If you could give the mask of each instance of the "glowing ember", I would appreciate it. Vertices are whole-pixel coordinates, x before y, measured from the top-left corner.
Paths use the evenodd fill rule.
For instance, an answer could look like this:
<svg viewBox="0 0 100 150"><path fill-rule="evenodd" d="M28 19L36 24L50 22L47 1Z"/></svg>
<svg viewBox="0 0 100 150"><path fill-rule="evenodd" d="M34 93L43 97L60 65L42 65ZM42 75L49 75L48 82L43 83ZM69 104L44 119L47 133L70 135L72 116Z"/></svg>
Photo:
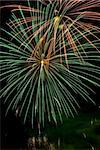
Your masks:
<svg viewBox="0 0 100 150"><path fill-rule="evenodd" d="M41 62L42 66L44 63L43 59Z"/></svg>

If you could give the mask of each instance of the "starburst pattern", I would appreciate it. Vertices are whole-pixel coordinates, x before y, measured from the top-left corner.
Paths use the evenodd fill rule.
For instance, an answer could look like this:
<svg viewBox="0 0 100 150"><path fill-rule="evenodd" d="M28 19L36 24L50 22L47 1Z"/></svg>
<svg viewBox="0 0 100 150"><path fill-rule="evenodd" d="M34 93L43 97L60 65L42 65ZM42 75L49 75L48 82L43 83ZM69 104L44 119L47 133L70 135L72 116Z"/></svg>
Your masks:
<svg viewBox="0 0 100 150"><path fill-rule="evenodd" d="M56 124L60 120L62 123L62 117L64 113L67 117L71 115L74 116L75 111L77 114L76 107L79 107L77 99L75 97L79 94L85 101L89 100L93 102L89 95L89 92L93 92L89 86L89 82L99 87L100 77L99 79L100 71L100 67L96 65L100 60L99 50L100 44L100 40L98 36L100 31L100 28L96 25L94 25L91 21L95 20L99 21L100 17L100 13L90 10L91 8L95 8L100 6L100 1L89 0L79 1L74 0L66 1L61 0L57 1L50 0L48 1L43 1L44 3L37 1L36 9L31 7L31 2L27 1L29 6L14 5L12 11L12 16L7 24L9 27L10 31L3 29L0 30L7 36L0 38L0 45L2 50L0 55L1 73L0 77L3 82L5 79L7 84L1 90L1 97L6 97L4 102L8 104L7 113L11 107L14 111L18 109L18 114L22 116L25 122L29 118L31 121L33 127L34 119L36 116L39 122L44 125L45 119L52 120L52 118ZM88 19L91 23L86 23L83 19ZM9 36L9 39L5 38Z"/></svg>

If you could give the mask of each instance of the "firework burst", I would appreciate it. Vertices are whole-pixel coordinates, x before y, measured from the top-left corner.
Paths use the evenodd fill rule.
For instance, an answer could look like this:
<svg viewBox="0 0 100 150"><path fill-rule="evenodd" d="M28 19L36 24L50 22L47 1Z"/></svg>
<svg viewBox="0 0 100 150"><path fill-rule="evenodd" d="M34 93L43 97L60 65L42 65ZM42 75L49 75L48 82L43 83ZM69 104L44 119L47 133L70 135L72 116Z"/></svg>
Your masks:
<svg viewBox="0 0 100 150"><path fill-rule="evenodd" d="M0 30L8 36L0 38L0 45L2 50L0 55L1 73L0 77L2 81L6 80L6 84L1 90L1 97L6 97L4 102L8 104L7 113L11 107L14 110L18 110L17 113L22 116L24 122L28 119L30 119L33 127L35 117L39 122L44 125L45 119L52 120L52 118L56 124L60 120L62 123L62 117L64 113L67 117L71 115L74 116L73 112L77 112L75 107L79 107L77 99L75 97L79 94L85 101L89 100L93 102L89 95L89 91L94 91L89 87L89 83L99 86L100 78L99 79L100 71L100 67L95 64L100 62L99 48L100 46L100 40L98 36L100 31L100 28L92 23L95 20L99 21L100 17L100 13L92 11L91 8L95 8L100 6L100 1L89 0L79 1L74 0L66 1L48 1L47 7L46 5L47 1L43 4L37 1L36 9L31 7L31 3L32 2L28 1L28 6L14 5L12 10L12 14L11 18L7 24L9 27L9 31L2 29ZM88 19L91 23L86 23L83 19Z"/></svg>

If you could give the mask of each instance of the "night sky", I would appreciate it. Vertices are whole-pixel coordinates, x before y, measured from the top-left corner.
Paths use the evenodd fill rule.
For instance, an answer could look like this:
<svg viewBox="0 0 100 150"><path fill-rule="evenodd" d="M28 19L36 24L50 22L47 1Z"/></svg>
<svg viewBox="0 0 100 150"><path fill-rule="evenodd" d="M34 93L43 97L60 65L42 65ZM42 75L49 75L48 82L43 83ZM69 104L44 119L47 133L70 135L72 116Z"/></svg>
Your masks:
<svg viewBox="0 0 100 150"><path fill-rule="evenodd" d="M1 107L1 117L0 115L1 123L1 146L2 150L5 149L10 149L8 148L16 149L23 148L23 150L26 146L26 142L28 138L27 134L24 129L31 126L29 124L25 125L24 126L19 117L18 119L13 112L9 112L8 116L5 117L6 106L2 103L3 101L3 99L2 98ZM96 103L98 105L94 106L93 104L83 102L80 104L82 109L81 112L89 113L94 112L100 111L100 88L94 86L92 87L96 93L95 95L93 94L92 93L92 98ZM9 17L10 17L10 8L3 8L1 12L1 27L6 28L6 27L5 23L7 22ZM1 5L15 4L25 4L22 0L21 2L19 1L14 2L12 1L7 0L5 1L1 1ZM2 86L6 83L1 83L1 88Z"/></svg>

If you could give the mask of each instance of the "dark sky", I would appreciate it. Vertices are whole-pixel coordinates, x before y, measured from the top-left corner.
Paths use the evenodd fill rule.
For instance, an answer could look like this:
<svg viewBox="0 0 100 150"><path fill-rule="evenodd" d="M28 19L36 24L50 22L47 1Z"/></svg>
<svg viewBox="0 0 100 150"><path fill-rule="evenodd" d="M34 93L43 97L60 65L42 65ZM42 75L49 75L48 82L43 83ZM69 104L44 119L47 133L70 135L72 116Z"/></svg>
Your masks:
<svg viewBox="0 0 100 150"><path fill-rule="evenodd" d="M1 130L1 134L0 134L2 138L1 142L2 142L1 144L2 148L7 148L11 147L13 148L17 146L17 148L23 147L26 145L24 145L26 141L27 137L27 135L25 135L24 128L25 128L19 119L18 120L12 112L6 117L5 116L5 111L6 109L4 105L2 103L1 110L1 114L2 114L0 118L1 118L2 127ZM96 94L92 96L94 101L97 103L97 107L96 107L92 105L88 110L91 112L91 111L95 111L97 109L98 111L98 107L100 104L100 88L96 87L93 87L93 89L95 89ZM6 27L5 24L9 18L10 14L11 14L10 11L12 9L8 8L4 8L3 10L2 8L1 15L1 25L2 27ZM19 4L23 4L24 2L24 5L28 5L26 3L21 0L19 2L18 0L14 2L15 1L10 1L8 0L4 1L2 0L1 3L1 5ZM84 104L82 103L85 109L87 107L88 109L88 104ZM13 142L13 146L12 144ZM24 137L26 138L23 138Z"/></svg>

